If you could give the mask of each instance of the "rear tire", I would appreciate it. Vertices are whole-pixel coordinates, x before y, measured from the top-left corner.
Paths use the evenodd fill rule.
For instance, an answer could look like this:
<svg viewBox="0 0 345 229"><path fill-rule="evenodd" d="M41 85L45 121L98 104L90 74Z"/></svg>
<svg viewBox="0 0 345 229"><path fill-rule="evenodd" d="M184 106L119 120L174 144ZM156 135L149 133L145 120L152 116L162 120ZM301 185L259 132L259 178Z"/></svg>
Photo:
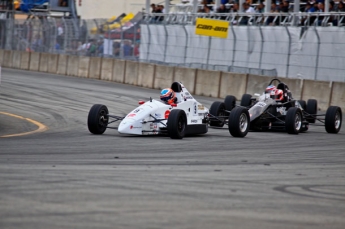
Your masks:
<svg viewBox="0 0 345 229"><path fill-rule="evenodd" d="M249 113L247 109L242 107L237 107L233 109L229 116L229 119L228 126L230 134L234 137L245 137L247 134L249 130L250 126L250 120Z"/></svg>
<svg viewBox="0 0 345 229"><path fill-rule="evenodd" d="M222 102L217 101L213 102L210 108L209 113L214 116L218 117L219 116L225 116L228 114L225 111L225 104ZM223 121L216 120L214 121L210 121L210 126L221 127L223 127L225 122L225 118L218 118Z"/></svg>
<svg viewBox="0 0 345 229"><path fill-rule="evenodd" d="M317 100L313 99L309 99L307 102L306 108L306 112L312 116L306 116L306 120L310 123L315 123L316 119L316 118L317 117L313 116L317 114Z"/></svg>
<svg viewBox="0 0 345 229"><path fill-rule="evenodd" d="M241 100L240 106L246 107L250 107L252 104L252 102L251 98L252 100L252 95L248 94L243 94Z"/></svg>
<svg viewBox="0 0 345 229"><path fill-rule="evenodd" d="M88 128L91 133L96 134L103 134L105 131L107 127L108 123L108 110L106 106L105 105L97 104L96 104L91 107L91 108L88 115Z"/></svg>
<svg viewBox="0 0 345 229"><path fill-rule="evenodd" d="M305 100L298 100L299 104L301 105L302 109L306 111L306 109L307 105Z"/></svg>
<svg viewBox="0 0 345 229"><path fill-rule="evenodd" d="M224 100L225 108L226 110L231 111L234 107L235 109L236 103L236 97L231 95L227 95Z"/></svg>
<svg viewBox="0 0 345 229"><path fill-rule="evenodd" d="M285 119L285 125L287 133L292 134L297 134L301 131L303 118L302 113L300 109L296 107L290 107L292 108L288 109Z"/></svg>
<svg viewBox="0 0 345 229"><path fill-rule="evenodd" d="M340 131L342 123L342 111L340 107L336 106L331 106L327 109L325 119L325 128L328 133L337 133Z"/></svg>
<svg viewBox="0 0 345 229"><path fill-rule="evenodd" d="M174 109L176 110L171 110L171 112L169 115L167 122L167 127L168 135L173 139L182 139L185 135L186 128L187 124L187 120L186 115L184 111L179 109Z"/></svg>

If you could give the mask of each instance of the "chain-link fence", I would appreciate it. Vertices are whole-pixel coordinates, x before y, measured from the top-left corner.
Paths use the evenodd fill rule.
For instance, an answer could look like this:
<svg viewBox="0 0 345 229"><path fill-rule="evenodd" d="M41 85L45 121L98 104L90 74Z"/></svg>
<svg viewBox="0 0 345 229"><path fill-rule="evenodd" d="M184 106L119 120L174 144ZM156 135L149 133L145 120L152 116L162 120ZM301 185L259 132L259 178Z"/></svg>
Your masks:
<svg viewBox="0 0 345 229"><path fill-rule="evenodd" d="M298 13L280 14L250 14L240 13L212 14L172 13L170 14L144 14L131 21L106 19L76 20L61 18L36 17L25 20L0 19L0 48L33 52L44 52L74 55L84 55L127 59L173 66L177 66L263 75L323 80L345 81L345 52L333 50L345 50L345 17L345 13L310 14ZM229 21L230 25L227 39L195 35L195 23L198 18L206 18Z"/></svg>

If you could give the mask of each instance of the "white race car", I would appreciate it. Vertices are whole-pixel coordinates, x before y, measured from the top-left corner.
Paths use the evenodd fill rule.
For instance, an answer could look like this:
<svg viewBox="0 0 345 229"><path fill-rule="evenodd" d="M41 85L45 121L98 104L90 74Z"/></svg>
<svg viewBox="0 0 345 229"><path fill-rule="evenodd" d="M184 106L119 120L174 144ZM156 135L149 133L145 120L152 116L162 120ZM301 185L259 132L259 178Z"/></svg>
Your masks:
<svg viewBox="0 0 345 229"><path fill-rule="evenodd" d="M117 129L120 134L139 135L149 135L166 134L173 139L181 139L186 135L204 134L208 132L208 118L209 110L203 105L194 99L181 82L174 82L171 87L171 88L175 93L177 99L175 103L170 105L166 104L161 101L150 98L148 102L139 101L140 106L136 108L124 117L110 115L106 106L105 105L97 104L93 105L90 110L88 116L88 128L91 133L96 134L103 134L107 128ZM118 127L108 127L109 124L119 121L121 121Z"/></svg>

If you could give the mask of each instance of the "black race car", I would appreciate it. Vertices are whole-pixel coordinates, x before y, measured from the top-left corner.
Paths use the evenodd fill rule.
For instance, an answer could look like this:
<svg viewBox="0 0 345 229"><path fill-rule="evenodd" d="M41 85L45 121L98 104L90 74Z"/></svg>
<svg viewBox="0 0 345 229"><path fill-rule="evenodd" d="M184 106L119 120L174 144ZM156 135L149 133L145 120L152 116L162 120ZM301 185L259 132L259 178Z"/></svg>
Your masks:
<svg viewBox="0 0 345 229"><path fill-rule="evenodd" d="M317 114L317 100L311 98L306 102L303 100L294 100L290 91L287 85L278 79L272 79L268 85L265 91L262 95L256 94L254 98L249 94L243 94L240 106L235 106L233 96L227 96L224 102L214 102L210 109L210 126L220 126L227 124L231 135L235 137L242 137L246 136L249 130L259 131L276 130L285 131L291 134L297 134L308 130L310 124L315 124L317 121L323 124L328 133L337 133L340 131L342 122L342 111L340 107L336 106L331 106L327 109L326 114ZM277 86L273 86L274 81L278 83Z"/></svg>

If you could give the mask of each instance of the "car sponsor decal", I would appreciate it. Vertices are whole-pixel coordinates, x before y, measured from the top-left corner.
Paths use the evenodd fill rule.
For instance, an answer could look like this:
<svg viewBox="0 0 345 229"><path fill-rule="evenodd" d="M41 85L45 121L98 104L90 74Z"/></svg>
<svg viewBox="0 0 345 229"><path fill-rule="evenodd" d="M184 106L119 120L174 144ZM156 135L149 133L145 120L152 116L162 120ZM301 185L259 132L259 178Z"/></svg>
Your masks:
<svg viewBox="0 0 345 229"><path fill-rule="evenodd" d="M131 125L130 128L130 129L134 129L143 128L141 127L136 127Z"/></svg>
<svg viewBox="0 0 345 229"><path fill-rule="evenodd" d="M193 116L197 116L198 115L197 110L197 102L194 102L193 105Z"/></svg>
<svg viewBox="0 0 345 229"><path fill-rule="evenodd" d="M197 120L191 120L191 123L197 123L199 121Z"/></svg>
<svg viewBox="0 0 345 229"><path fill-rule="evenodd" d="M277 109L277 113L278 112L283 115L286 114L286 107L277 107L276 111Z"/></svg>
<svg viewBox="0 0 345 229"><path fill-rule="evenodd" d="M169 119L168 118L170 114L170 110L166 110L164 115L165 119Z"/></svg>
<svg viewBox="0 0 345 229"><path fill-rule="evenodd" d="M256 106L262 107L266 106L266 103L262 102L259 102L254 105Z"/></svg>
<svg viewBox="0 0 345 229"><path fill-rule="evenodd" d="M133 113L131 113L127 115L127 118L133 117L137 115Z"/></svg>
<svg viewBox="0 0 345 229"><path fill-rule="evenodd" d="M202 105L198 105L198 110L204 110L204 106Z"/></svg>

